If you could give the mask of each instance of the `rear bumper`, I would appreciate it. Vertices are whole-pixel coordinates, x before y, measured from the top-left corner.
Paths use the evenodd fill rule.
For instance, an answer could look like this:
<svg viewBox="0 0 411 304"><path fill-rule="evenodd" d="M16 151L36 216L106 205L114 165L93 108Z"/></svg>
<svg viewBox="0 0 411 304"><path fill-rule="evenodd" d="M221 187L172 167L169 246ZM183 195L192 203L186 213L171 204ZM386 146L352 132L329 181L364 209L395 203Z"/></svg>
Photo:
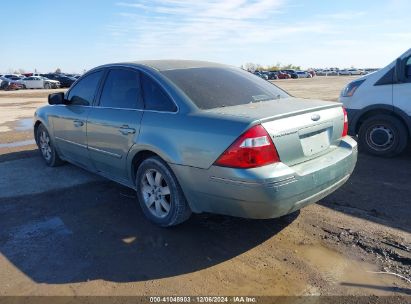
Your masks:
<svg viewBox="0 0 411 304"><path fill-rule="evenodd" d="M210 212L248 218L262 219L279 217L295 211L309 204L316 202L333 192L346 182L353 171L357 160L357 143L347 136L334 150L313 160L289 167L282 163L248 170L236 169L213 166L208 170L176 165L171 166L179 180L190 206L194 212Z"/></svg>

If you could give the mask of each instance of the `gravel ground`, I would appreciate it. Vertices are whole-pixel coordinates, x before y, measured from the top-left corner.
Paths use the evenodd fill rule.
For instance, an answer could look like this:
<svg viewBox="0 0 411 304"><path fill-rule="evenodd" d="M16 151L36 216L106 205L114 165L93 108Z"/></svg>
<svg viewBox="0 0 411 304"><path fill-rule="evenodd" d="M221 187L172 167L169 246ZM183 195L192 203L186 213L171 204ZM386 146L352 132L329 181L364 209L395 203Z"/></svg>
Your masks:
<svg viewBox="0 0 411 304"><path fill-rule="evenodd" d="M31 118L35 108L45 104L48 91L42 90L0 92L0 295L286 295L361 295L392 296L392 298L375 298L387 303L404 303L411 294L411 284L399 276L411 278L411 152L395 159L381 159L361 154L354 174L343 187L317 204L311 205L296 213L279 219L259 221L204 214L193 216L188 222L173 229L160 229L147 222L138 207L133 191L67 164L58 168L46 168L32 142ZM317 77L312 79L284 80L274 82L295 96L317 99L337 100L340 89L354 77ZM346 298L344 302L358 302L358 298Z"/></svg>

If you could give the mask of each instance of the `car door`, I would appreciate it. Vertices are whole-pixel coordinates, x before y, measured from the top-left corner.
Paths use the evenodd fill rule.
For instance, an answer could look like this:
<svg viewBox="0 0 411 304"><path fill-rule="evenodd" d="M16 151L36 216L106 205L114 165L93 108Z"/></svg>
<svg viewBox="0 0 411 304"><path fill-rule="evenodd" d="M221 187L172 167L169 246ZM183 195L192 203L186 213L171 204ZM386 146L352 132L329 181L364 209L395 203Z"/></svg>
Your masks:
<svg viewBox="0 0 411 304"><path fill-rule="evenodd" d="M405 112L411 118L411 55L404 60L405 67L404 71L405 75L404 79L401 83L397 83L393 85L393 102L395 106Z"/></svg>
<svg viewBox="0 0 411 304"><path fill-rule="evenodd" d="M53 132L57 148L62 157L71 161L81 166L88 168L92 168L87 149L87 117L97 93L103 73L103 69L87 75L65 94L66 104L55 106L54 114L51 118L53 126Z"/></svg>
<svg viewBox="0 0 411 304"><path fill-rule="evenodd" d="M102 174L110 178L126 184L129 182L126 164L127 154L132 146L136 141L139 134L141 120L143 115L143 104L141 95L140 80L140 72L134 69L117 67L108 69L98 101L92 109L89 114L87 122L87 134L89 154L96 169Z"/></svg>
<svg viewBox="0 0 411 304"><path fill-rule="evenodd" d="M22 80L23 85L28 89L34 88L32 87L33 81L33 77L27 77L29 78L24 78L26 79Z"/></svg>
<svg viewBox="0 0 411 304"><path fill-rule="evenodd" d="M34 85L34 78L32 77L28 77L30 78L27 78L23 80L22 81L22 82L27 89L31 89L35 88Z"/></svg>
<svg viewBox="0 0 411 304"><path fill-rule="evenodd" d="M41 78L37 77L30 77L32 78L31 83L31 88L44 88L43 80Z"/></svg>

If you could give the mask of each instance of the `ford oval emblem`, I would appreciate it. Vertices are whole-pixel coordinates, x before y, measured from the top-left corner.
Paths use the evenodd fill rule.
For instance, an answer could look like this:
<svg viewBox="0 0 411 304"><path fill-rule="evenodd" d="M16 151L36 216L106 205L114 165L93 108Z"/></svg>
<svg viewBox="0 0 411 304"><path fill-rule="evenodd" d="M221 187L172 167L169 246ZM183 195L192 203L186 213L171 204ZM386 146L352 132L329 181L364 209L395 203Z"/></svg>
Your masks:
<svg viewBox="0 0 411 304"><path fill-rule="evenodd" d="M317 121L321 118L319 114L314 114L311 116L311 120L316 121Z"/></svg>

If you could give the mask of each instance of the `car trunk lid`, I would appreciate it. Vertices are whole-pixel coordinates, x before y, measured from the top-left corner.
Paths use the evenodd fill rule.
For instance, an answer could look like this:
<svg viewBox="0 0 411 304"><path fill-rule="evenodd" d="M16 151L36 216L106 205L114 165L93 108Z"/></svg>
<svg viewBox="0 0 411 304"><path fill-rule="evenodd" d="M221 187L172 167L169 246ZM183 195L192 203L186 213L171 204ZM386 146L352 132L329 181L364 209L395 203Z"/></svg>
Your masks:
<svg viewBox="0 0 411 304"><path fill-rule="evenodd" d="M248 104L238 106L214 109L209 111L227 116L239 116L245 118L249 118L253 124L260 123L267 131L271 137L275 145L282 162L288 165L294 165L314 158L329 152L337 147L340 141L344 123L344 114L340 103L315 100L308 100L293 98L286 98L273 101Z"/></svg>

